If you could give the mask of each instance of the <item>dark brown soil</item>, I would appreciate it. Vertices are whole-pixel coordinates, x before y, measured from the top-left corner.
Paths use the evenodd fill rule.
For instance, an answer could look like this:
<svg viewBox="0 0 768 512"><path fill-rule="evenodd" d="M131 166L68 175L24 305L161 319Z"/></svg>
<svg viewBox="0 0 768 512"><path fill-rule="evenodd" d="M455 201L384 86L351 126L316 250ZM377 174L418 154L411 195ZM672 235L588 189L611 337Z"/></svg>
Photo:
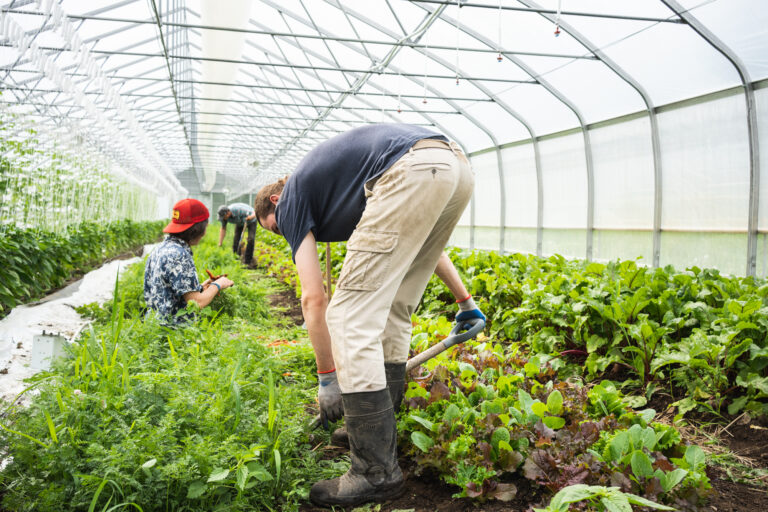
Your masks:
<svg viewBox="0 0 768 512"><path fill-rule="evenodd" d="M453 494L458 492L458 487L446 485L433 475L414 476L407 468L404 472L406 477L405 491L402 496L396 499L382 503L379 512L389 512L397 510L419 512L460 512L468 511L481 512L523 512L528 510L529 506L539 501L540 497L524 478L514 482L518 488L517 498L509 502L503 502L496 500L481 503L465 498L452 498ZM300 508L300 512L318 512L330 510L309 504L305 504ZM348 512L355 508L342 509L337 507L337 511L345 510Z"/></svg>
<svg viewBox="0 0 768 512"><path fill-rule="evenodd" d="M716 493L702 510L706 511L729 512L763 512L768 511L768 490L755 488L741 483L733 482L724 471L719 468L713 468L709 475L712 486Z"/></svg>
<svg viewBox="0 0 768 512"><path fill-rule="evenodd" d="M745 457L751 460L756 466L768 469L768 418L759 418L750 420L748 416L743 416L720 435L720 440L722 444L726 446L736 455L740 457ZM768 511L768 507L764 510Z"/></svg>
<svg viewBox="0 0 768 512"><path fill-rule="evenodd" d="M288 317L295 325L302 325L304 322L300 301L295 295L293 290L285 289L269 296L268 299L272 308L282 311L284 315Z"/></svg>
<svg viewBox="0 0 768 512"><path fill-rule="evenodd" d="M541 490L534 489L524 477L514 482L518 489L517 498L507 503L496 501L480 503L464 498L452 498L458 489L442 482L433 474L416 476L408 461L400 460L400 466L406 468L406 490L400 498L382 503L379 512L390 512L398 510L412 510L416 512L458 512L462 511L495 512L505 511L516 512L526 512L534 506L546 505L548 498L543 495ZM724 468L712 465L708 470L713 492L707 504L700 508L706 512L768 512L768 481L763 482L763 488L758 481L753 485L733 481ZM768 469L768 418L754 419L744 416L722 433L719 442L754 467ZM323 448L323 459L332 459L342 454L345 450L327 446ZM300 512L318 512L327 510L308 503L300 508ZM356 507L350 507L348 512Z"/></svg>

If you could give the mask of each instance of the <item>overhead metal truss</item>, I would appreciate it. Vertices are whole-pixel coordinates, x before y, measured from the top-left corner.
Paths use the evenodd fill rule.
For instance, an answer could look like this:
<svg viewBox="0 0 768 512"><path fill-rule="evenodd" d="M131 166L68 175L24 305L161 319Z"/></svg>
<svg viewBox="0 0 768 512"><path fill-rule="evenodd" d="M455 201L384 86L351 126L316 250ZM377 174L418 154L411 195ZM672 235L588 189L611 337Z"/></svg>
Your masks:
<svg viewBox="0 0 768 512"><path fill-rule="evenodd" d="M568 66L594 63L628 86L641 102L649 122L654 184L653 233L653 265L660 265L662 221L662 162L657 105L643 80L611 56L610 45L592 40L577 24L586 20L633 24L639 33L658 24L692 32L723 55L738 74L745 95L750 167L747 275L756 273L760 170L758 126L752 77L738 54L712 32L689 8L674 0L660 0L654 16L633 14L630 8L599 12L552 9L553 1L511 0L491 2L408 0L390 4L387 22L366 11L366 3L346 0L261 0L256 3L270 15L254 17L243 26L224 26L207 23L197 3L180 0L120 0L83 12L82 3L66 0L3 0L0 18L0 103L35 117L42 124L61 126L64 120L86 128L102 118L122 130L131 130L135 121L174 175L192 170L198 181L197 192L205 192L205 168L226 178L230 198L253 192L267 178L289 171L313 144L369 121L404 122L432 126L466 146L471 146L456 126L459 120L495 151L499 185L500 222L498 250L505 251L507 204L502 146L514 140L488 119L485 108L494 108L527 136L533 152L537 185L536 252L542 255L545 232L543 167L540 143L547 134L515 98L514 91L535 90L572 119L570 127L580 132L586 184L585 258L593 258L595 176L589 118L578 97L549 75ZM545 20L570 38L562 51L502 45L501 12L528 20ZM202 35L211 32L245 35L244 51L224 57L209 55L202 45ZM499 17L499 35L462 24L461 13L473 11ZM232 65L239 70L232 81L206 77L203 66ZM75 46L62 26L62 17L85 35ZM495 57L500 66L481 73L471 60ZM98 76L84 65L82 46L100 67ZM35 58L57 63L56 75L36 64ZM332 24L316 15L321 5L334 13ZM9 31L7 19L23 22L24 34ZM54 75L78 89L77 97L50 78ZM448 93L445 83L468 83L459 93ZM223 91L220 95L203 94L203 89ZM469 215L474 226L476 200ZM115 98L129 106L127 114Z"/></svg>

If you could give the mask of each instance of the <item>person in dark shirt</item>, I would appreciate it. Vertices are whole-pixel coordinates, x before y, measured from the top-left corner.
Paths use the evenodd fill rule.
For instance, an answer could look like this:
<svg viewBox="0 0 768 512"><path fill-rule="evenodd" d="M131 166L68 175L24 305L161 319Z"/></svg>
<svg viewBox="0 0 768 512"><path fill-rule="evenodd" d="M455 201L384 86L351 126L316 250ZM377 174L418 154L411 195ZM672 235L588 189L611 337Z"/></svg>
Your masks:
<svg viewBox="0 0 768 512"><path fill-rule="evenodd" d="M459 299L459 320L485 317L475 305L443 249L471 197L474 179L468 160L456 144L434 130L403 124L367 125L339 135L318 145L304 157L293 174L259 190L254 204L261 226L288 239L302 286L302 309L315 354L319 377L318 399L324 424L344 416L352 463L349 471L338 478L316 482L309 493L312 501L321 506L349 506L372 500L389 500L403 491L403 475L397 463L395 410L399 409L404 390L405 369L410 343L411 317L434 271ZM327 305L315 242L330 242L347 240L347 253L333 298Z"/></svg>

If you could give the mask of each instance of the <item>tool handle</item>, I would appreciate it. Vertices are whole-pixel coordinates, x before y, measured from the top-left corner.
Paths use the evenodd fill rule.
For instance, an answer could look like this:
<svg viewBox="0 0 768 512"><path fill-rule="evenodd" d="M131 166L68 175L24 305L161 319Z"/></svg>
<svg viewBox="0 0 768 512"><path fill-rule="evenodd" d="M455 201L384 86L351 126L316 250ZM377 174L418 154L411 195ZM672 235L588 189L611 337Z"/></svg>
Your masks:
<svg viewBox="0 0 768 512"><path fill-rule="evenodd" d="M451 331L451 335L424 351L416 355L407 361L406 368L407 372L447 349L455 345L466 341L473 338L485 328L485 322L483 319L475 318L456 324ZM462 332L465 328L466 331Z"/></svg>
<svg viewBox="0 0 768 512"><path fill-rule="evenodd" d="M448 348L442 340L426 350L416 355L408 360L406 364L406 372L407 372L420 365Z"/></svg>

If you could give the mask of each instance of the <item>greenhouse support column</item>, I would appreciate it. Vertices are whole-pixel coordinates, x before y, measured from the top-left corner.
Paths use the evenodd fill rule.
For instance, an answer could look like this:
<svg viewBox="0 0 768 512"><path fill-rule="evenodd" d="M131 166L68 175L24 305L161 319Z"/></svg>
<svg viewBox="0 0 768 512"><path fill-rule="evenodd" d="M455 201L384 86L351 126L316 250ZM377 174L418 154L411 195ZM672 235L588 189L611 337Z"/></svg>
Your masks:
<svg viewBox="0 0 768 512"><path fill-rule="evenodd" d="M536 170L537 190L537 231L536 256L541 257L543 249L543 213L544 209L543 190L543 175L541 165L539 145L537 138L532 138Z"/></svg>
<svg viewBox="0 0 768 512"><path fill-rule="evenodd" d="M655 269L660 266L661 234L662 204L663 195L662 184L662 172L658 123L654 108L649 108L649 118L651 125L652 146L654 163L654 207L653 216L652 264Z"/></svg>
<svg viewBox="0 0 768 512"><path fill-rule="evenodd" d="M594 216L594 178L592 152L590 136L588 127L585 125L582 127L584 140L587 177L587 219L586 256L586 260L591 261L593 257Z"/></svg>
<svg viewBox="0 0 768 512"><path fill-rule="evenodd" d="M505 251L505 233L506 211L506 198L505 183L503 173L503 161L500 148L497 144L496 149L497 161L499 178L500 196L500 229L499 252L502 256Z"/></svg>
<svg viewBox="0 0 768 512"><path fill-rule="evenodd" d="M756 104L754 94L754 88L747 68L735 52L722 41L676 0L662 0L663 3L679 16L697 33L726 58L736 69L742 82L745 93L750 162L750 183L747 233L748 237L746 275L753 277L756 273L757 245L758 214L759 210L759 179L760 175L759 152L759 145Z"/></svg>
<svg viewBox="0 0 768 512"><path fill-rule="evenodd" d="M470 202L470 222L469 245L470 250L474 249L475 229L475 202L476 192L474 189L472 195Z"/></svg>

